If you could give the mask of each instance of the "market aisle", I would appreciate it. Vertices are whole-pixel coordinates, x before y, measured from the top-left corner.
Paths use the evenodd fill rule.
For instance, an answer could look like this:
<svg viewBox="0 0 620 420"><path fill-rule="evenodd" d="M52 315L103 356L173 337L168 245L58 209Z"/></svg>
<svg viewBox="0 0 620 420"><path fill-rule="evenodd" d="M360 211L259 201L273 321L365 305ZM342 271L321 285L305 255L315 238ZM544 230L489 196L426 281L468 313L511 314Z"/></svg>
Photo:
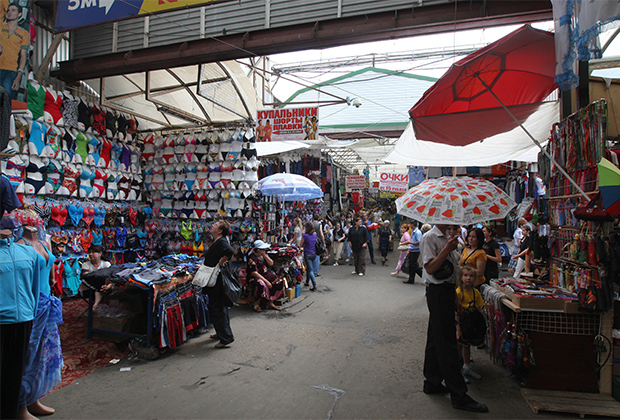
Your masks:
<svg viewBox="0 0 620 420"><path fill-rule="evenodd" d="M199 418L222 419L226 418L313 419L464 418L486 417L452 410L448 396L427 396L422 391L422 367L427 317L423 288L420 284L406 285L399 279L389 276L394 258L393 252L388 266L368 265L366 277L353 276L351 266L321 266L317 292L313 293L304 288L301 297L287 304L282 312L268 311L254 314L248 306L232 310L231 323L237 341L228 349L213 349L215 342L206 334L153 361L122 361L99 370L44 398L44 403L57 409L51 420L75 418ZM488 405L492 412L485 418L547 418L548 414L534 415L520 395L519 388L506 371L492 364L484 351L473 351L476 369L485 378L470 385L470 395Z"/></svg>

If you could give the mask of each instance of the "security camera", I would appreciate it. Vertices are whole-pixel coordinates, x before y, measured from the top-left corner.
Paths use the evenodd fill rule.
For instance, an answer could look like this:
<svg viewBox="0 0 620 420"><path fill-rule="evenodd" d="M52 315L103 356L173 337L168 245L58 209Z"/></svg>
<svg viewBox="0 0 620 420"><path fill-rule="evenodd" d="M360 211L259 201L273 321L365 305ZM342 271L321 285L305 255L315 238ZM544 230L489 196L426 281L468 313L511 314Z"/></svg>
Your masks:
<svg viewBox="0 0 620 420"><path fill-rule="evenodd" d="M357 108L359 108L362 104L361 100L357 98L355 98L351 101L351 105L352 105Z"/></svg>

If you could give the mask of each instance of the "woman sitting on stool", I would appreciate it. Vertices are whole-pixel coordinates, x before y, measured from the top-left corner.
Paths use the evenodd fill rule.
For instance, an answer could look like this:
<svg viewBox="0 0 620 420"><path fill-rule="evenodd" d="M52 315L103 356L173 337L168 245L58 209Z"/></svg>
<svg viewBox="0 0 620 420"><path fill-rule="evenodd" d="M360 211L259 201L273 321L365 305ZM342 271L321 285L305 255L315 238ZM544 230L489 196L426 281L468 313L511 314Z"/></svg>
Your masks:
<svg viewBox="0 0 620 420"><path fill-rule="evenodd" d="M254 285L254 296L255 300L253 308L255 312L261 312L261 301L264 299L267 303L268 308L276 310L281 310L273 302L284 295L284 281L271 271L269 267L273 266L273 260L266 254L271 245L260 240L254 241L254 249L250 254L248 259L247 266L248 283Z"/></svg>

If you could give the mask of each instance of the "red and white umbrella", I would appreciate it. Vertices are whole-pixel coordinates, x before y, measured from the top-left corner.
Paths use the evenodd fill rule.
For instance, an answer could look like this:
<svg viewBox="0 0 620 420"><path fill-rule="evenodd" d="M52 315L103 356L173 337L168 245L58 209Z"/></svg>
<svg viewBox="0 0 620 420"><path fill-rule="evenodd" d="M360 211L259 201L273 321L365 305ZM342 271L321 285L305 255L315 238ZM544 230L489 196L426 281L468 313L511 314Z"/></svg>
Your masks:
<svg viewBox="0 0 620 420"><path fill-rule="evenodd" d="M426 180L396 200L397 210L399 214L427 223L468 225L486 221L504 218L516 204L504 191L489 181L467 177L442 177L437 179Z"/></svg>

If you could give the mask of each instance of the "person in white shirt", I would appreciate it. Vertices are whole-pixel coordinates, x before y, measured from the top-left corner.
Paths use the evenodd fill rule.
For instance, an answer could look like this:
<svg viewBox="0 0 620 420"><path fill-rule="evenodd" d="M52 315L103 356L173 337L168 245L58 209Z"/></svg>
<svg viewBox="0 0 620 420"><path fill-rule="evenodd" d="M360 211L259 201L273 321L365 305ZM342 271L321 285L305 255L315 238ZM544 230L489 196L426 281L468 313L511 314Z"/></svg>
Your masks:
<svg viewBox="0 0 620 420"><path fill-rule="evenodd" d="M103 248L99 245L91 245L88 250L89 254L89 261L82 264L82 275L105 268L109 268L111 265L111 263L107 261L103 261L102 259ZM100 291L95 291L95 299L94 303L93 308L97 307L101 300L104 292L111 289L114 285L108 280L106 280L105 284L101 287ZM83 287L82 285L79 287Z"/></svg>

